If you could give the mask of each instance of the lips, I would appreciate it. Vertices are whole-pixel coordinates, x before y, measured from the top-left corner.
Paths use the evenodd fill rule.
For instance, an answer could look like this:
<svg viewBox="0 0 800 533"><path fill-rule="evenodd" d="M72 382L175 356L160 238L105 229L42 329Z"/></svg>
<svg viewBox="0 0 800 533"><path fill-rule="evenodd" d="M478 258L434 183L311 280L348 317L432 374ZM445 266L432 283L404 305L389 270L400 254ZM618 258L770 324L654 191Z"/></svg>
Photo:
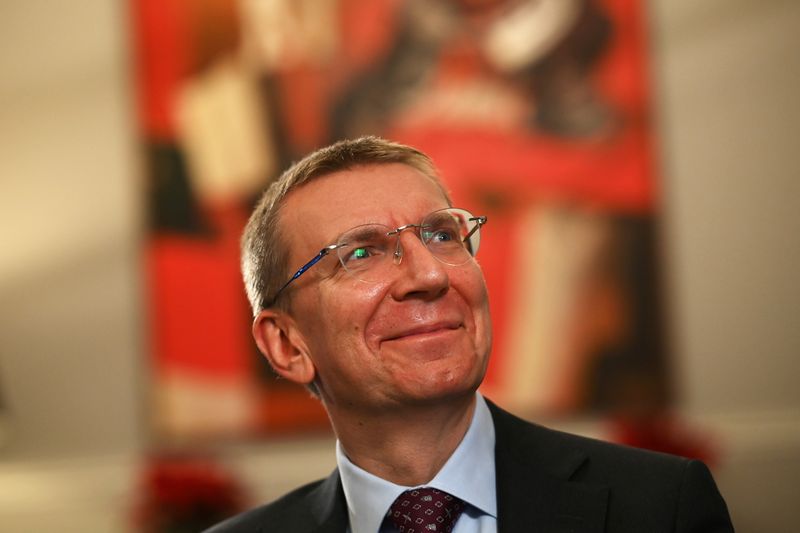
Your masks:
<svg viewBox="0 0 800 533"><path fill-rule="evenodd" d="M444 333L458 329L463 325L458 321L444 321L427 324L420 324L390 334L382 339L385 341L390 341L419 336L433 335L439 333Z"/></svg>

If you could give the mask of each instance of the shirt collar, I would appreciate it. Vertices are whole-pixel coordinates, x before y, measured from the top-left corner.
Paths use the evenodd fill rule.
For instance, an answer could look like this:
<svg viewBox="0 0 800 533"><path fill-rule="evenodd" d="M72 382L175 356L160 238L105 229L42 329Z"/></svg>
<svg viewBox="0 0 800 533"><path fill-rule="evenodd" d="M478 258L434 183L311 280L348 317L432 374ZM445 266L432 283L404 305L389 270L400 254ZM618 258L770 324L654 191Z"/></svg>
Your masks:
<svg viewBox="0 0 800 533"><path fill-rule="evenodd" d="M462 441L442 468L431 481L425 485L448 492L493 517L497 516L495 473L495 433L491 414L482 396L476 392L476 406L470 426ZM389 507L402 492L411 488L392 483L367 472L354 464L347 458L338 440L336 446L336 457L348 508L351 533L377 533Z"/></svg>

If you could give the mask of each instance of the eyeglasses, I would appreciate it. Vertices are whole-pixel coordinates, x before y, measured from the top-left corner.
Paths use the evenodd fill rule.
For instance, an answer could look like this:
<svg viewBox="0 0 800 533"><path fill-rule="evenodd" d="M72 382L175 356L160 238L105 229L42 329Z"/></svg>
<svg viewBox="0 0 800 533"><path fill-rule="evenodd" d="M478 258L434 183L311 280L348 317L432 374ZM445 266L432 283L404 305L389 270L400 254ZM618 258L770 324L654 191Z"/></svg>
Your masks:
<svg viewBox="0 0 800 533"><path fill-rule="evenodd" d="M391 275L389 271L392 264L400 264L403 256L403 250L400 243L400 234L407 229L414 230L422 242L436 259L447 265L458 266L466 263L477 253L480 242L480 229L487 221L487 216L474 216L469 211L458 208L446 208L429 213L419 224L407 224L394 229L385 225L373 223L357 226L343 233L336 242L321 249L316 256L305 264L280 288L272 299L270 305L274 304L282 292L293 282L324 257L335 252L344 270L359 280L372 283L381 281Z"/></svg>

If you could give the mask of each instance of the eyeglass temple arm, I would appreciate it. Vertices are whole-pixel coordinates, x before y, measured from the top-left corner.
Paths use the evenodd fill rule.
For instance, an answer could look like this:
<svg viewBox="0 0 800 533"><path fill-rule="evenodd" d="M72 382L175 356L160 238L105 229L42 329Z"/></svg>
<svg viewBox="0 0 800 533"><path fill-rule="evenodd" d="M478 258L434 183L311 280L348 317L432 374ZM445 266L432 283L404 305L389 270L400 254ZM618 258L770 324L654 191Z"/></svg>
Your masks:
<svg viewBox="0 0 800 533"><path fill-rule="evenodd" d="M476 224L464 238L462 242L466 242L479 228L487 222L487 216L478 216L476 217L472 217L467 220L476 222Z"/></svg>
<svg viewBox="0 0 800 533"><path fill-rule="evenodd" d="M341 246L338 244L332 244L321 249L317 255L308 262L298 269L290 279L277 291L272 299L272 305L276 301L281 292L294 281L333 250Z"/></svg>

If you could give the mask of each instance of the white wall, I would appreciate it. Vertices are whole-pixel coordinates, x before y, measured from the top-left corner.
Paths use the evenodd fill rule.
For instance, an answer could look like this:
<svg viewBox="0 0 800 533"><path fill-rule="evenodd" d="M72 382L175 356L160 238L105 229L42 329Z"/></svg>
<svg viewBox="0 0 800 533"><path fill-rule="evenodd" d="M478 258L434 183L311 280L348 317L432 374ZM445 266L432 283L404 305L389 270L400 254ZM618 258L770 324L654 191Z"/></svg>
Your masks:
<svg viewBox="0 0 800 533"><path fill-rule="evenodd" d="M797 57L800 46L800 3L792 1L765 1L725 0L698 2L666 0L655 3L657 68L666 197L666 210L677 314L688 406L716 412L800 409L800 387L796 387L796 356L800 355L800 331L797 314L800 301L800 285L795 278L800 269L800 246L797 201L800 196L800 106L800 62ZM709 387L706 382L711 375L727 385Z"/></svg>
<svg viewBox="0 0 800 533"><path fill-rule="evenodd" d="M128 58L128 22L125 2L5 0L0 5L0 389L7 412L0 452L0 521L2 530L122 531L123 515L146 434L143 421L144 329L137 239L142 217ZM740 532L790 531L800 520L793 484L800 476L800 388L793 386L800 369L800 282L800 223L794 204L800 196L800 105L796 104L800 88L800 3L793 0L655 0L649 3L652 24L655 91L662 151L665 221L673 319L685 416L717 437L723 456L717 475ZM268 445L235 453L230 460L265 499L325 471L333 464L329 441Z"/></svg>
<svg viewBox="0 0 800 533"><path fill-rule="evenodd" d="M800 268L800 215L796 205L800 195L800 74L800 3L790 0L708 0L704 2L660 0L650 4L655 29L654 50L664 174L666 233L671 271L671 295L685 411L715 434L723 456L717 477L740 532L792 531L800 519L794 482L800 477L800 388L796 384L800 371L800 284L796 278Z"/></svg>
<svg viewBox="0 0 800 533"><path fill-rule="evenodd" d="M0 390L8 417L1 457L75 455L137 448L142 434L138 418L141 357L140 287L137 240L140 212L127 56L127 23L118 3L105 1L53 2L42 0L4 0L0 6Z"/></svg>

